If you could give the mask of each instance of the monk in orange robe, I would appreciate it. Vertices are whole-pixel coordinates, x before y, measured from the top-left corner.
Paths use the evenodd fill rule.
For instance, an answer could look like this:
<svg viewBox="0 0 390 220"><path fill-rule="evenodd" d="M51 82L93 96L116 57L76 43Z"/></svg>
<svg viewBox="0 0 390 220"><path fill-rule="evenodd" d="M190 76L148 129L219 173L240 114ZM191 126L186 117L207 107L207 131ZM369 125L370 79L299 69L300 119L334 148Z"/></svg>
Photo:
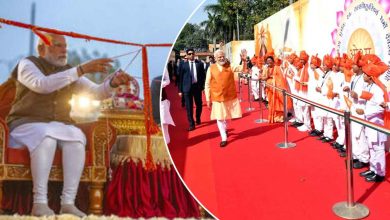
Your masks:
<svg viewBox="0 0 390 220"><path fill-rule="evenodd" d="M281 70L280 66L275 65L275 60L273 56L266 56L266 62L267 66L263 69L263 73L261 79L266 81L266 84L274 86L274 87L268 86L266 86L266 92L268 99L269 105L268 103L268 108L269 112L268 117L269 123L274 123L283 122L284 110L284 103L283 96L282 92L274 88L275 87L279 88L287 90L288 88L287 82ZM287 98L287 109L292 108L292 102L291 98Z"/></svg>

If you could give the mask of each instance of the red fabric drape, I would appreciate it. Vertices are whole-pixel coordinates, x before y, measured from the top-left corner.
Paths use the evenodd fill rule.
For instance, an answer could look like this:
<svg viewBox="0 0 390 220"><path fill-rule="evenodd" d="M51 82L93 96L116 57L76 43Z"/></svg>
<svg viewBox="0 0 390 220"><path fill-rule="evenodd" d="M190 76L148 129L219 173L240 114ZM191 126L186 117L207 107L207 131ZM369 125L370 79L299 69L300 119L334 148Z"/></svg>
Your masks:
<svg viewBox="0 0 390 220"><path fill-rule="evenodd" d="M140 218L161 217L172 218L176 217L187 218L193 217L198 219L200 216L199 206L181 182L174 168L167 169L157 165L155 171L147 171L142 165L142 163L135 163L131 161L119 166L114 170L112 181L107 184L106 189L104 212L107 216L112 214L124 217ZM4 188L2 206L4 211L10 214L17 213L21 215L26 215L31 212L32 204L32 185L31 181L10 182L6 181L2 184ZM62 183L58 182L50 182L48 195L49 201L49 206L58 214L60 207L60 197L62 189ZM87 212L88 208L88 183L80 183L79 189L76 200L76 204L82 211Z"/></svg>
<svg viewBox="0 0 390 220"><path fill-rule="evenodd" d="M183 185L172 166L170 169L162 168L159 164L154 171L147 171L142 165L142 163L136 163L130 161L118 166L114 173L112 181L108 184L106 194L105 209L104 214L109 215L114 214L119 216L137 218L142 217L146 218L155 217L161 217L172 218L177 217L186 218L193 217L197 218L200 217L199 207L197 203Z"/></svg>

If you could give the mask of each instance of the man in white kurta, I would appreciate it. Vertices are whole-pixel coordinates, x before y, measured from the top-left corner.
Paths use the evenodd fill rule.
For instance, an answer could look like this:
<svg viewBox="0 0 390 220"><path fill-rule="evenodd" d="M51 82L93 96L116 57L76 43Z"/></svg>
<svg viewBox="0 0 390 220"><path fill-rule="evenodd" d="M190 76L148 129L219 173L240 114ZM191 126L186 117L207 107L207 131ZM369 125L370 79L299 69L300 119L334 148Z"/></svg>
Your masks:
<svg viewBox="0 0 390 220"><path fill-rule="evenodd" d="M308 97L308 88L309 72L308 74L309 65L308 60L309 62L309 57L307 53L305 51L301 51L299 57L302 67L294 78L296 82L300 86L297 86L298 90L298 95L299 97L307 99ZM306 103L298 100L297 105L297 112L300 112L303 124L301 126L297 127L298 130L302 132L310 131L311 129L310 116L310 111L309 107L311 107Z"/></svg>
<svg viewBox="0 0 390 220"><path fill-rule="evenodd" d="M297 91L295 90L294 77L298 72L297 68L293 65L295 59L298 59L295 53L289 55L285 61L286 66L284 70L284 75L287 81L288 89L289 87L289 92L295 95L298 95ZM301 122L300 116L296 109L297 109L297 100L293 98L293 109L290 110L290 112L293 112L293 116L289 121L293 123L294 125L298 126L302 125Z"/></svg>
<svg viewBox="0 0 390 220"><path fill-rule="evenodd" d="M365 136L366 136L369 148L370 157L369 161L370 165L369 171L372 171L364 175L367 181L379 182L383 181L386 171L385 148L384 144L387 139L387 135L365 126ZM364 90L374 95L370 99L366 101L364 105L365 109L356 109L357 113L363 115L365 119L375 124L384 126L383 115L384 110L379 104L384 101L383 96L383 91L376 84L372 82L368 82L365 86Z"/></svg>
<svg viewBox="0 0 390 220"><path fill-rule="evenodd" d="M216 64L211 65L207 72L206 76L205 87L205 94L208 108L212 107L211 108L211 120L217 120L218 127L221 137L220 147L225 147L227 144L227 124L226 120L229 119L238 118L242 117L242 113L240 104L237 98L235 85L234 78L234 73L231 68L229 63L226 63L225 58L225 54L222 50L218 50L213 54L216 60Z"/></svg>
<svg viewBox="0 0 390 220"><path fill-rule="evenodd" d="M363 94L362 96L366 101L363 109L356 109L356 113L364 116L366 120L372 123L383 126L385 125L384 120L384 109L381 105L385 100L384 96L385 96L386 89L379 79L379 76L383 74L388 68L387 64L383 63L376 55L368 54L362 58L366 61L362 67L364 72L363 76L366 83L363 89L364 96ZM385 143L387 140L387 135L374 129L365 126L365 134L368 144L370 157L369 161L370 165L370 169L359 174L364 177L367 182L380 182L384 181L386 172Z"/></svg>
<svg viewBox="0 0 390 220"><path fill-rule="evenodd" d="M333 100L333 89L332 87L333 83L332 79L333 73L331 69L333 65L333 59L329 55L325 55L323 59L323 68L324 74L321 80L319 86L315 90L320 94L319 99L319 104L326 106L331 107ZM333 140L333 128L332 113L321 109L317 109L317 115L323 118L324 128L323 135L317 139L323 142L329 142Z"/></svg>
<svg viewBox="0 0 390 220"><path fill-rule="evenodd" d="M16 78L16 97L7 120L11 130L10 135L10 146L26 146L30 153L33 182L33 201L32 216L43 216L54 215L53 211L48 207L47 190L48 179L57 145L61 148L63 156L64 185L61 200L61 213L67 213L81 217L86 215L75 207L74 202L85 161L85 150L86 138L81 130L67 122L56 121L57 112L61 112L63 116L70 112L60 110L62 106L55 97L66 89L73 88L68 92L77 93L88 92L98 98L104 98L111 94L112 88L127 83L131 78L122 72L112 75L99 86L83 76L85 73L106 72L111 68L110 59L102 59L92 60L73 68L67 65L67 45L64 36L50 34L46 34L52 45L46 45L40 40L37 48L39 57L29 57L21 60L15 69L12 76ZM23 100L27 95L38 98L41 102L47 97L51 97L54 101L46 106L50 110L36 108L40 103L29 100ZM39 111L45 111L52 115L44 118L20 114L20 109L28 110L39 115ZM58 72L54 71L45 73L42 70L52 69L66 69ZM47 120L51 116L54 120ZM54 114L50 109L52 107Z"/></svg>
<svg viewBox="0 0 390 220"><path fill-rule="evenodd" d="M259 82L260 70L257 65L254 65L251 69L251 86L252 94L254 98L254 101L258 101L259 97Z"/></svg>
<svg viewBox="0 0 390 220"><path fill-rule="evenodd" d="M308 97L316 102L318 102L318 100L322 98L320 93L318 93L315 89L321 85L324 74L320 67L321 65L321 58L320 60L317 56L313 56L311 57L309 73L308 92ZM313 120L314 128L308 133L312 136L318 136L322 135L323 131L324 124L323 123L323 116L322 118L320 114L317 113L321 110L319 108L312 106L311 107L311 115Z"/></svg>
<svg viewBox="0 0 390 220"><path fill-rule="evenodd" d="M332 78L333 84L333 92L335 96L333 98L331 107L336 109L337 110L344 111L346 106L345 103L344 96L343 98L344 93L343 89L345 85L345 78L344 74L340 71L340 65L341 59L340 57L336 57L334 63L333 70L332 68L333 74ZM332 113L332 117L334 121L335 126L337 130L337 135L338 133L337 139L334 141L338 144L337 145L342 147L344 147L340 149L345 149L344 145L345 141L345 130L344 117L333 114ZM344 156L343 151L340 155L340 156Z"/></svg>
<svg viewBox="0 0 390 220"><path fill-rule="evenodd" d="M161 120L161 124L163 128L163 134L167 145L168 144L170 143L170 138L168 126L171 125L175 126L175 124L171 116L170 111L170 102L167 98L166 96L165 87L169 85L170 81L167 69L165 69L162 79L161 87L162 87L161 97L160 108Z"/></svg>
<svg viewBox="0 0 390 220"><path fill-rule="evenodd" d="M353 65L353 70L355 74L352 77L350 85L344 87L344 91L349 92L349 98L352 102L351 109L351 115L359 118L364 119L364 115L360 115L356 113L356 109L363 109L365 104L365 100L361 98L362 93L366 83L363 78L363 72L361 67L356 59L357 55L355 55L355 61ZM369 151L368 144L365 137L365 130L363 126L359 123L351 122L352 151L354 161L353 162L353 168L361 168L367 165L369 161Z"/></svg>
<svg viewBox="0 0 390 220"><path fill-rule="evenodd" d="M293 61L293 65L288 66L290 70L289 72L289 76L292 76L291 80L287 80L289 83L291 91L291 93L298 96L300 95L299 88L299 82L298 72L302 69L302 65L299 58L297 56ZM301 105L300 105L298 100L297 99L293 99L294 119L292 122L292 126L297 127L304 125L303 124L303 117L301 109Z"/></svg>

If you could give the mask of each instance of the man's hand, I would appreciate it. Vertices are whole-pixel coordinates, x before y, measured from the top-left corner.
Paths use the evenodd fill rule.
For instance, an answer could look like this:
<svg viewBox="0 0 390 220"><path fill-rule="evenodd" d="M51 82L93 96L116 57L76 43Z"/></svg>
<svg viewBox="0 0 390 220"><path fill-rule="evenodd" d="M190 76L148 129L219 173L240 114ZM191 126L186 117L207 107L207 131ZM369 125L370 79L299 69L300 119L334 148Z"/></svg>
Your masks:
<svg viewBox="0 0 390 220"><path fill-rule="evenodd" d="M182 93L178 93L179 96L182 97Z"/></svg>
<svg viewBox="0 0 390 220"><path fill-rule="evenodd" d="M131 77L127 74L121 70L117 72L116 72L112 79L111 79L110 83L111 87L115 88L121 85L126 85L131 79Z"/></svg>
<svg viewBox="0 0 390 220"><path fill-rule="evenodd" d="M356 113L360 115L363 115L364 114L364 110L362 109L356 109Z"/></svg>
<svg viewBox="0 0 390 220"><path fill-rule="evenodd" d="M380 105L382 108L387 109L387 107L388 107L386 102L382 102Z"/></svg>
<svg viewBox="0 0 390 220"><path fill-rule="evenodd" d="M358 94L356 92L352 91L350 91L350 96L355 99L357 99L358 98Z"/></svg>
<svg viewBox="0 0 390 220"><path fill-rule="evenodd" d="M209 101L207 101L207 106L210 110L211 106L211 102Z"/></svg>
<svg viewBox="0 0 390 220"><path fill-rule="evenodd" d="M344 92L349 92L350 90L351 89L347 86L346 85L343 89Z"/></svg>
<svg viewBox="0 0 390 220"><path fill-rule="evenodd" d="M112 67L113 66L109 63L113 62L113 60L108 58L102 58L100 59L96 59L88 61L78 66L78 75L81 76L84 74L89 73L94 73L98 72L103 73L108 73L108 72Z"/></svg>

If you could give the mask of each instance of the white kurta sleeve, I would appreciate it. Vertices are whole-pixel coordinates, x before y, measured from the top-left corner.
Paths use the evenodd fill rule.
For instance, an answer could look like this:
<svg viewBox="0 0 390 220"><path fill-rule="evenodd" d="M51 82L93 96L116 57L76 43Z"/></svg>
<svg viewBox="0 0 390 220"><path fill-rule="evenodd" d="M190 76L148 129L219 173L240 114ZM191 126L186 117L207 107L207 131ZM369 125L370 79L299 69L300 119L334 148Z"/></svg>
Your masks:
<svg viewBox="0 0 390 220"><path fill-rule="evenodd" d="M380 103L384 102L383 92L378 86L374 84L372 90L370 91L373 95L371 99L366 103L365 116L367 120L369 120L374 117L384 112L384 110L380 105Z"/></svg>
<svg viewBox="0 0 390 220"><path fill-rule="evenodd" d="M19 62L18 69L18 74L17 72L18 81L31 90L37 93L43 94L47 94L53 92L62 88L78 80L78 76L76 67L60 72L46 76L43 74L33 62L27 59L23 59Z"/></svg>
<svg viewBox="0 0 390 220"><path fill-rule="evenodd" d="M302 82L300 80L300 76L298 76L298 74L301 70L302 72L302 69L298 71L294 74L293 79L295 81L300 82L298 83Z"/></svg>
<svg viewBox="0 0 390 220"><path fill-rule="evenodd" d="M165 68L162 78L162 85L161 83L162 88L163 88L170 84L169 74L167 68Z"/></svg>
<svg viewBox="0 0 390 220"><path fill-rule="evenodd" d="M206 75L205 86L205 90L204 88L205 94L206 101L210 101L210 85L211 75L210 68L208 68Z"/></svg>
<svg viewBox="0 0 390 220"><path fill-rule="evenodd" d="M255 67L252 67L252 79L259 79L260 73L260 71L258 67L257 66L253 66Z"/></svg>
<svg viewBox="0 0 390 220"><path fill-rule="evenodd" d="M337 72L335 73L334 71L334 76L336 76L332 79L333 81L333 93L337 93L337 94L341 95L340 90L342 91L341 88L342 82L342 78L344 77L341 72Z"/></svg>

